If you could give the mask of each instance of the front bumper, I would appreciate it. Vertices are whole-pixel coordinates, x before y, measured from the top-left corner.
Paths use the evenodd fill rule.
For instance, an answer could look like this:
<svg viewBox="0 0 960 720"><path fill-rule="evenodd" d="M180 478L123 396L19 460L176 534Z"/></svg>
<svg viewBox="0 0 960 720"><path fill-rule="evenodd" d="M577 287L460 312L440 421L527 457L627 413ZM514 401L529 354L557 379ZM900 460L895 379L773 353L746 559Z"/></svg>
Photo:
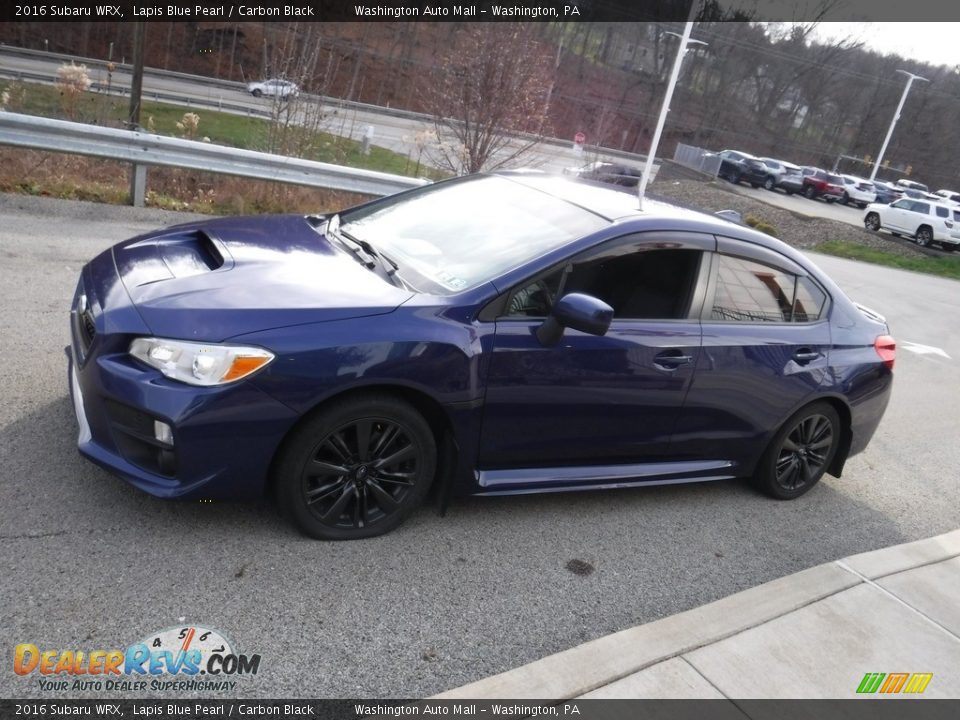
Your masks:
<svg viewBox="0 0 960 720"><path fill-rule="evenodd" d="M168 498L249 499L262 494L275 451L300 415L246 381L219 387L197 387L174 381L131 357L126 351L133 337L151 334L117 281L112 261L97 259L84 270L71 310L71 344L66 349L68 384L79 428L77 449L86 457L151 495ZM162 422L172 428L173 443L158 440L154 422Z"/></svg>
<svg viewBox="0 0 960 720"><path fill-rule="evenodd" d="M251 499L263 493L273 455L298 415L247 382L223 388L196 388L173 381L125 356L92 356L82 369L67 348L69 384L79 427L78 448L81 454L145 492L164 498ZM164 422L172 428L174 444L163 443L153 436L154 421Z"/></svg>

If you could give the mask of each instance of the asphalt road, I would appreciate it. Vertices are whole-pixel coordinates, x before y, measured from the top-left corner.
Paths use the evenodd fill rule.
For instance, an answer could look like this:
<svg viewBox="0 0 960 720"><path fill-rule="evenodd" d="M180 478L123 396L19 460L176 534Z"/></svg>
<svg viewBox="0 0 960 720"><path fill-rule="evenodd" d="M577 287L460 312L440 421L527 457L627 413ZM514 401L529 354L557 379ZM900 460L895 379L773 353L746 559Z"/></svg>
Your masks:
<svg viewBox="0 0 960 720"><path fill-rule="evenodd" d="M348 543L324 543L303 539L267 505L174 503L152 499L79 457L75 449L76 425L66 386L67 312L79 269L95 253L137 232L185 218L172 213L16 196L0 196L0 307L2 311L0 439L0 643L9 661L14 645L31 641L44 649L121 649L157 630L195 622L223 631L242 652L262 654L260 674L241 678L228 697L421 697L505 670L602 635L669 615L807 567L859 552L939 534L960 527L958 375L957 282L825 257L815 258L856 299L887 315L897 338L941 350L899 351L893 400L869 450L849 462L844 479L826 478L816 489L794 503L769 500L737 481L619 491L457 501L444 518L428 507L387 537ZM0 675L0 697L84 696L82 691L43 694L35 677L19 678L7 667ZM591 564L592 574L575 574L565 567L572 558Z"/></svg>

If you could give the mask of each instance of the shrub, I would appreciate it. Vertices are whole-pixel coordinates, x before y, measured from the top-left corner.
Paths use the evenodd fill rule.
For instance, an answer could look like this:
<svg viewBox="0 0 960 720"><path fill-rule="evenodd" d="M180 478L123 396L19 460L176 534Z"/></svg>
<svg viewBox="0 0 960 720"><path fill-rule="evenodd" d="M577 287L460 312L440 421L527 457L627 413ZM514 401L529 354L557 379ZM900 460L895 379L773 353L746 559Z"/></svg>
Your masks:
<svg viewBox="0 0 960 720"><path fill-rule="evenodd" d="M779 233L776 227L769 223L752 215L747 215L744 219L745 224L759 231L774 237L779 237Z"/></svg>

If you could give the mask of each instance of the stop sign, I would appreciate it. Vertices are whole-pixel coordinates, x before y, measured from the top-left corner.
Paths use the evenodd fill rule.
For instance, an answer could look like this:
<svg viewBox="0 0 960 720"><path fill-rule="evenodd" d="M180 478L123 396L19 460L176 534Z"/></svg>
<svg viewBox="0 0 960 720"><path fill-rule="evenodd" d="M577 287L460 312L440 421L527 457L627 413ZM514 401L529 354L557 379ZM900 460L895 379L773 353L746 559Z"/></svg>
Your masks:
<svg viewBox="0 0 960 720"><path fill-rule="evenodd" d="M574 141L577 145L581 145L585 143L586 137L583 132L577 132L574 137Z"/></svg>

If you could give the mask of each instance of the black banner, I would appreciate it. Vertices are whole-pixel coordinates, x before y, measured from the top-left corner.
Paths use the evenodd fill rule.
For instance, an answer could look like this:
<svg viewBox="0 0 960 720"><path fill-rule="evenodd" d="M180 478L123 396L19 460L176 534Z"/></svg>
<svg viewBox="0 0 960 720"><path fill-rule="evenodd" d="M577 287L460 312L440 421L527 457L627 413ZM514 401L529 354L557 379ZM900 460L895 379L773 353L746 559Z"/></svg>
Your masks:
<svg viewBox="0 0 960 720"><path fill-rule="evenodd" d="M953 720L960 716L960 700L904 699L864 699L854 700L572 700L568 701L506 700L381 701L377 700L229 700L207 699L157 700L0 700L0 719L82 717L100 720L111 718L148 718L152 720L219 720L223 718L301 718L305 720L348 720L366 718L427 718L452 717L470 720L498 717L513 720L524 718L563 718L585 720Z"/></svg>
<svg viewBox="0 0 960 720"><path fill-rule="evenodd" d="M159 0L39 0L32 2L13 0L0 6L0 20L8 22L119 21L173 21L223 23L278 21L335 22L387 22L406 21L429 22L511 21L536 22L647 22L684 21L690 18L692 1L696 4L694 19L701 21L936 21L960 20L960 4L941 0L849 0L831 5L820 3L799 4L785 0L516 0L501 2L486 0L248 0L244 2L209 0L188 0L182 3Z"/></svg>

